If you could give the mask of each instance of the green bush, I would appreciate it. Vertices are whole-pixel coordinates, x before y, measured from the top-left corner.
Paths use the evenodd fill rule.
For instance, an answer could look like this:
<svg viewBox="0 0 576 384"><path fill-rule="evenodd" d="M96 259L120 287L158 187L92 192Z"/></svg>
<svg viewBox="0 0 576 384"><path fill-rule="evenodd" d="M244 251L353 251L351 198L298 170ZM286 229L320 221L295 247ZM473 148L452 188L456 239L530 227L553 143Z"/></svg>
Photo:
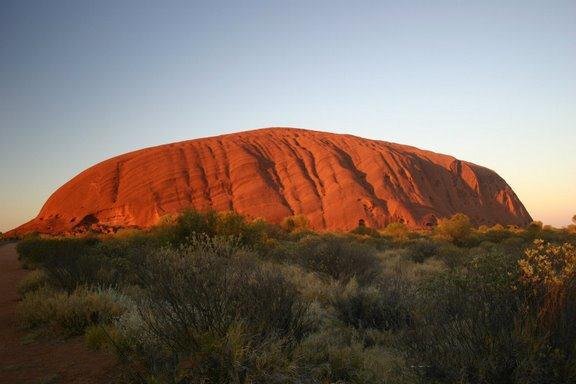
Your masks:
<svg viewBox="0 0 576 384"><path fill-rule="evenodd" d="M401 354L378 346L366 347L362 341L354 331L347 328L334 328L311 335L298 348L301 368L310 378L312 383L336 383L373 384L387 383L404 384L417 383L418 379L412 370L407 365Z"/></svg>
<svg viewBox="0 0 576 384"><path fill-rule="evenodd" d="M297 263L310 270L329 277L346 282L354 277L361 283L371 281L378 273L379 260L375 249L367 245L353 241L349 238L343 236L329 235L321 236L310 236L300 241L295 251L293 257Z"/></svg>
<svg viewBox="0 0 576 384"><path fill-rule="evenodd" d="M503 252L509 254L521 254L522 251L527 245L526 241L520 237L515 236L507 238L501 241L499 245Z"/></svg>
<svg viewBox="0 0 576 384"><path fill-rule="evenodd" d="M379 255L381 269L380 273L383 278L392 279L396 279L404 284L415 286L422 280L430 276L447 270L447 264L438 257L433 257L427 258L423 263L418 263L411 260L406 249L392 249L381 253Z"/></svg>
<svg viewBox="0 0 576 384"><path fill-rule="evenodd" d="M377 229L369 227L365 225L360 225L354 229L349 232L353 234L370 238L377 238L381 237L380 233Z"/></svg>
<svg viewBox="0 0 576 384"><path fill-rule="evenodd" d="M466 248L461 248L453 244L449 243L442 242L438 242L438 258L444 262L447 266L453 269L460 267L466 264L469 260L469 252Z"/></svg>
<svg viewBox="0 0 576 384"><path fill-rule="evenodd" d="M360 287L353 280L349 282L342 293L334 298L332 303L336 310L338 318L346 324L354 327L358 329L365 329L372 328L380 330L397 330L409 327L412 323L412 316L409 306L412 302L409 298L408 290L401 282L396 279L385 279L376 286Z"/></svg>
<svg viewBox="0 0 576 384"><path fill-rule="evenodd" d="M20 242L17 246L20 260L27 266L43 269L53 285L71 292L81 285L87 284L97 280L96 276L103 262L90 255L90 250L94 248L100 241L90 238L85 239L31 239Z"/></svg>
<svg viewBox="0 0 576 384"><path fill-rule="evenodd" d="M457 213L449 218L443 218L438 220L438 223L435 229L435 233L441 238L452 242L457 245L463 245L472 232L472 226L469 218L465 215L461 213Z"/></svg>
<svg viewBox="0 0 576 384"><path fill-rule="evenodd" d="M404 223L398 222L394 222L389 224L382 230L382 234L391 238L396 241L404 241L408 239L410 235L410 231L408 227Z"/></svg>
<svg viewBox="0 0 576 384"><path fill-rule="evenodd" d="M510 382L513 378L516 352L514 334L515 315L520 304L519 297L513 289L517 274L516 261L499 252L488 252L469 261L465 269L451 270L431 277L423 282L418 292L414 329L407 345L411 357L416 365L422 366L423 374L428 380L439 380L443 382Z"/></svg>
<svg viewBox="0 0 576 384"><path fill-rule="evenodd" d="M288 281L297 289L299 293L305 300L312 301L317 301L323 304L328 304L335 291L341 288L337 281L324 279L319 276L316 273L309 271L298 265L290 264L280 264L274 263L266 267L275 269L278 273L282 274L283 278Z"/></svg>
<svg viewBox="0 0 576 384"><path fill-rule="evenodd" d="M258 377L262 383L281 371L288 376L282 367L287 365L291 349L307 334L309 326L306 322L307 304L301 300L295 288L273 270L262 268L253 254L239 247L230 239L204 237L193 240L190 244L176 249L163 248L145 255L137 272L141 286L146 288L135 311L126 314L118 324L121 335L117 351L123 361L127 362L135 376L152 376L168 381L204 378L210 382L246 382L241 377Z"/></svg>
<svg viewBox="0 0 576 384"><path fill-rule="evenodd" d="M499 224L487 228L483 231L478 231L480 236L483 240L492 242L493 243L500 243L505 240L509 238L514 236L514 233L510 230Z"/></svg>
<svg viewBox="0 0 576 384"><path fill-rule="evenodd" d="M435 256L439 254L439 246L431 240L427 239L422 239L411 242L406 248L407 252L407 257L411 260L418 263L423 263L427 259L431 257Z"/></svg>
<svg viewBox="0 0 576 384"><path fill-rule="evenodd" d="M97 239L91 238L76 239L70 238L42 239L38 237L31 237L19 242L17 246L17 250L19 258L24 265L28 267L34 267L41 266L50 261L56 258L75 257L86 253L89 248L100 242Z"/></svg>
<svg viewBox="0 0 576 384"><path fill-rule="evenodd" d="M296 232L307 231L309 228L309 222L308 218L304 215L294 215L296 216L291 216L284 218L281 224L282 229L288 232Z"/></svg>
<svg viewBox="0 0 576 384"><path fill-rule="evenodd" d="M109 323L120 316L129 305L130 301L124 296L112 290L97 290L79 289L70 294L51 290L44 288L26 294L18 305L17 310L17 316L22 327L29 330L36 329L49 330L66 336L81 335L86 328L92 324Z"/></svg>
<svg viewBox="0 0 576 384"><path fill-rule="evenodd" d="M48 277L44 271L38 269L30 272L19 282L17 286L17 290L20 295L24 295L28 293L36 291L40 289L49 285L49 281Z"/></svg>
<svg viewBox="0 0 576 384"><path fill-rule="evenodd" d="M103 241L92 239L34 239L21 242L18 246L21 260L29 265L40 269L51 287L65 290L70 293L82 286L109 287L119 288L126 285L134 284L134 266L139 264L142 254L149 250L158 248L161 243L156 237L137 234L132 236L120 238L110 238Z"/></svg>
<svg viewBox="0 0 576 384"><path fill-rule="evenodd" d="M273 227L262 220L247 221L245 217L234 212L227 212L219 213L213 210L204 211L186 210L176 218L171 220L167 220L163 223L152 230L152 235L159 239L162 244L176 246L186 243L190 237L200 235L204 235L209 237L222 236L232 236L238 239L241 244L247 246L257 246L262 244L271 234L279 232Z"/></svg>

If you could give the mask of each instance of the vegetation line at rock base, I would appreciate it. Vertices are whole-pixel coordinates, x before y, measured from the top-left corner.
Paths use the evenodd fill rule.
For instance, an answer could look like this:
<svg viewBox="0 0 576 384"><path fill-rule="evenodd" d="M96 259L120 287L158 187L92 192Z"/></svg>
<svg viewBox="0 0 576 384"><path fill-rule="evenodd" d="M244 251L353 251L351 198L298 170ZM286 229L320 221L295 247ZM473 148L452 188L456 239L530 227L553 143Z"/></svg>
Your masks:
<svg viewBox="0 0 576 384"><path fill-rule="evenodd" d="M576 383L576 225L560 230L534 223L525 228L496 226L473 228L466 216L459 214L441 221L430 231L411 231L398 222L378 231L362 226L349 233L316 233L309 230L303 218L289 218L280 226L248 220L238 214L189 211L148 231L126 230L113 235L78 238L25 238L17 247L22 265L33 270L18 286L22 299L17 309L21 327L29 331L64 337L84 334L87 346L114 354L123 367L124 382L136 383Z"/></svg>

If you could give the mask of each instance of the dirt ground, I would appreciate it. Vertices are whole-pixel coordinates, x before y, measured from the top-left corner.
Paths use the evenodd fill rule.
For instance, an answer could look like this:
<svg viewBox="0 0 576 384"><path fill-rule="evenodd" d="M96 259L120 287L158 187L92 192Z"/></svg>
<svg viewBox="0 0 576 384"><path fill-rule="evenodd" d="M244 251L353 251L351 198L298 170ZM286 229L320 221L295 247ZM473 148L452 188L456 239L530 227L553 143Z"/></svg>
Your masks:
<svg viewBox="0 0 576 384"><path fill-rule="evenodd" d="M26 275L27 271L22 269L17 257L16 244L5 244L0 246L0 384L68 384L77 383L81 384L112 383L116 382L111 373L118 370L113 357L105 354L88 350L83 344L82 338L75 338L64 341L46 340L29 341L24 332L18 328L15 316L15 311L19 298L16 288L17 282Z"/></svg>

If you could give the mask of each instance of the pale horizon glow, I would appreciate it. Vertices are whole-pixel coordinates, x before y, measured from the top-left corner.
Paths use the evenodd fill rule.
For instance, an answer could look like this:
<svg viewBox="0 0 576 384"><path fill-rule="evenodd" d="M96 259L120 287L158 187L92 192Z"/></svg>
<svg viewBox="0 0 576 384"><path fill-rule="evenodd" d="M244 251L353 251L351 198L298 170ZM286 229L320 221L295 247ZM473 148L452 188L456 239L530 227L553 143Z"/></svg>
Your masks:
<svg viewBox="0 0 576 384"><path fill-rule="evenodd" d="M33 3L8 0L0 3L0 232L5 232L35 217L46 200L57 188L88 167L113 156L141 148L190 139L273 126L286 126L341 133L400 143L449 155L493 169L509 183L534 219L558 227L567 225L576 211L576 71L576 3L572 1L356 1L216 1L207 3L182 1L57 1Z"/></svg>

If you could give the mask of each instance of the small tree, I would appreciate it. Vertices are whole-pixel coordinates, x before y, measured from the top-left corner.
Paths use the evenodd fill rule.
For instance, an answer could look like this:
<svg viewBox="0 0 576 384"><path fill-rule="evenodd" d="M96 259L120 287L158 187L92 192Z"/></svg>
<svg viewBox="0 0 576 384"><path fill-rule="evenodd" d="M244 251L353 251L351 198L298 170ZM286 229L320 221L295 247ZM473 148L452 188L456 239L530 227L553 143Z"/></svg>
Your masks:
<svg viewBox="0 0 576 384"><path fill-rule="evenodd" d="M401 241L407 239L409 234L409 229L404 223L400 222L392 222L385 227L382 231L384 235L392 237L395 240Z"/></svg>
<svg viewBox="0 0 576 384"><path fill-rule="evenodd" d="M527 226L527 230L533 232L538 232L542 231L543 227L543 223L540 221L533 221Z"/></svg>
<svg viewBox="0 0 576 384"><path fill-rule="evenodd" d="M283 219L281 226L285 231L290 232L295 232L304 230L309 229L309 222L308 218L304 215L295 215L293 216L289 216Z"/></svg>
<svg viewBox="0 0 576 384"><path fill-rule="evenodd" d="M462 243L471 234L472 226L469 217L462 213L457 213L449 218L444 218L439 220L436 229L436 233L441 237L456 244Z"/></svg>

